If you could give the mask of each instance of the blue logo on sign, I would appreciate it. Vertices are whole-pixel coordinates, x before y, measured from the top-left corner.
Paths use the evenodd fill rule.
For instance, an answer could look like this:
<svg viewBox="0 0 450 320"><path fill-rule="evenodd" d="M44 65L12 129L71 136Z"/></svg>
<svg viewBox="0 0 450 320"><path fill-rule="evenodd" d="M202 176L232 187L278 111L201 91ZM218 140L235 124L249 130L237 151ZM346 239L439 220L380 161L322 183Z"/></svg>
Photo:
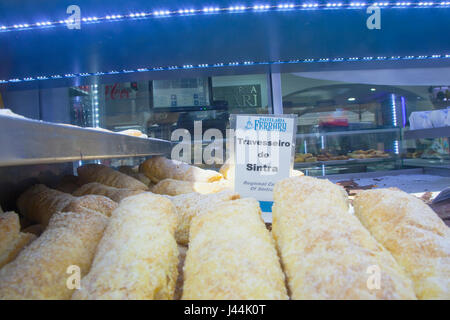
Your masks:
<svg viewBox="0 0 450 320"><path fill-rule="evenodd" d="M287 124L285 120L282 118L264 117L260 117L254 121L254 125L249 119L245 128L248 130L254 129L256 131L271 131L286 132L287 128Z"/></svg>

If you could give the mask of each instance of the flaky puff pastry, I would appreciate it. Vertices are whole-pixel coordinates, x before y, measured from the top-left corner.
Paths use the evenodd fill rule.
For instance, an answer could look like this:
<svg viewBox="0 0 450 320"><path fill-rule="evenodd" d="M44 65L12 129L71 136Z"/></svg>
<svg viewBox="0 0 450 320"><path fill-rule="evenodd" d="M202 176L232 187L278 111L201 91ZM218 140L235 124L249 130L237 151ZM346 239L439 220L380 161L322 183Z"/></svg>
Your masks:
<svg viewBox="0 0 450 320"><path fill-rule="evenodd" d="M387 248L413 281L415 290L419 299L450 299L450 233L449 229L430 207L421 200L398 189L376 189L362 192L354 199L355 214L378 241Z"/></svg>
<svg viewBox="0 0 450 320"><path fill-rule="evenodd" d="M7 212L5 213L0 213L0 268L13 260L23 248L36 238L36 236L30 233L20 232L20 226L19 219L18 215L14 212Z"/></svg>
<svg viewBox="0 0 450 320"><path fill-rule="evenodd" d="M276 242L287 279L292 299L415 299L412 283L388 251L373 238L356 217L348 212L347 197L344 189L326 180L307 177L294 177L280 181L275 185L274 196L272 234ZM376 279L380 279L379 286Z"/></svg>
<svg viewBox="0 0 450 320"><path fill-rule="evenodd" d="M225 190L230 190L234 187L231 182L223 179L221 180L209 183L205 182L198 182L186 181L170 179L165 179L160 181L152 187L151 192L158 194L163 194L173 196L190 193L196 192L202 194L210 194L219 192Z"/></svg>
<svg viewBox="0 0 450 320"><path fill-rule="evenodd" d="M217 193L208 195L203 195L196 193L192 193L169 197L175 207L178 220L175 236L178 244L183 245L187 245L189 241L189 232L192 219L204 209L226 201L238 199L239 195L231 190L228 190Z"/></svg>
<svg viewBox="0 0 450 320"><path fill-rule="evenodd" d="M55 212L62 211L74 198L72 195L56 190L49 188L42 184L38 184L31 187L21 194L17 201L17 205L21 214L30 220L41 224L45 226L47 225L51 217Z"/></svg>
<svg viewBox="0 0 450 320"><path fill-rule="evenodd" d="M51 219L48 226L42 235L21 251L15 260L0 269L0 299L70 299L74 289L69 289L67 283L71 274L67 273L70 266L79 266L81 276L87 273L93 259L96 247L102 235L108 220L106 216L96 212L82 213L65 212L55 214Z"/></svg>
<svg viewBox="0 0 450 320"><path fill-rule="evenodd" d="M220 180L223 178L221 174L215 171L202 169L180 161L168 159L160 156L156 156L147 160L141 164L139 170L147 176L153 183L157 183L162 180L167 179L171 179L198 182L212 182Z"/></svg>
<svg viewBox="0 0 450 320"><path fill-rule="evenodd" d="M140 172L138 172L138 168L137 166L135 171L135 167L127 166L120 166L118 169L118 171L136 179L137 180L141 181L143 183L147 186L150 187L153 185L150 179L144 174Z"/></svg>
<svg viewBox="0 0 450 320"><path fill-rule="evenodd" d="M107 186L100 183L95 182L89 183L82 186L74 191L72 195L79 197L80 196L91 194L101 195L105 196L118 203L124 199L124 198L144 192L143 190L124 189Z"/></svg>
<svg viewBox="0 0 450 320"><path fill-rule="evenodd" d="M232 201L223 202L207 208L192 220L190 240L184 267L184 276L183 299L203 300L222 299L227 300L231 299L244 300L254 299L269 300L288 299L284 277L273 241L260 216L260 210L258 201L251 199L240 199Z"/></svg>
<svg viewBox="0 0 450 320"><path fill-rule="evenodd" d="M84 184L93 182L97 182L109 186L119 188L123 188L137 190L148 190L148 187L143 183L125 174L103 165L97 164L88 164L77 168L80 184Z"/></svg>
<svg viewBox="0 0 450 320"><path fill-rule="evenodd" d="M173 298L177 276L178 250L174 235L176 224L176 217L172 203L164 197L150 193L143 193L124 199L113 213L109 224L99 245L89 273L82 279L81 288L73 294L72 299L169 299Z"/></svg>
<svg viewBox="0 0 450 320"><path fill-rule="evenodd" d="M78 188L80 187L79 182L79 177L72 175L65 175L59 182L55 188L56 190L70 194Z"/></svg>
<svg viewBox="0 0 450 320"><path fill-rule="evenodd" d="M4 213L0 213L0 254L6 250L20 231L20 227L19 216L14 212L8 212Z"/></svg>
<svg viewBox="0 0 450 320"><path fill-rule="evenodd" d="M117 203L107 197L100 195L94 195L86 195L79 197L75 197L68 205L63 208L62 212L78 212L95 211L103 214L108 217L111 216L112 212L118 207Z"/></svg>
<svg viewBox="0 0 450 320"><path fill-rule="evenodd" d="M21 214L32 221L36 222L46 227L52 215L57 212L66 212L70 211L77 212L88 210L97 211L106 215L108 217L117 206L117 204L112 200L106 197L98 195L88 195L81 197L77 197L49 188L41 184L33 186L24 192L18 199L17 204Z"/></svg>

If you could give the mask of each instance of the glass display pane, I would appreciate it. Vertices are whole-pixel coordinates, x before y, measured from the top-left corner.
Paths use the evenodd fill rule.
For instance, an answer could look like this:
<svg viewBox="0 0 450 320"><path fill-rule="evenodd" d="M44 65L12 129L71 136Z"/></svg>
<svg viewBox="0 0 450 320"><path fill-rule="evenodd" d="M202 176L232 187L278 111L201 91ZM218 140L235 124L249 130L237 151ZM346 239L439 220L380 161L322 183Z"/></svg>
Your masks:
<svg viewBox="0 0 450 320"><path fill-rule="evenodd" d="M298 115L298 124L296 168L304 168L310 175L323 175L397 169L403 168L406 164L402 160L406 158L421 157L421 165L433 163L429 159L442 163L448 159L448 141L446 137L433 140L425 140L413 141L403 140L401 132L410 128L410 118L412 113L446 109L450 104L448 86L422 86L386 85L323 80L304 77L295 73L281 74L284 114L293 113ZM440 110L434 120L438 122L446 122ZM408 165L413 165L411 161Z"/></svg>

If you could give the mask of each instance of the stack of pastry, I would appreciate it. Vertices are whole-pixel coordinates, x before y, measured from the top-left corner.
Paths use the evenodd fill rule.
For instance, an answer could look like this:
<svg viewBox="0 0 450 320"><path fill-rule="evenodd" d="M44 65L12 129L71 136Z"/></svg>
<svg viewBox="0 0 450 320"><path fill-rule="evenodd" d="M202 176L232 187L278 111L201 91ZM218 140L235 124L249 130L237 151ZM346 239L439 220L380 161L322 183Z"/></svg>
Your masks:
<svg viewBox="0 0 450 320"><path fill-rule="evenodd" d="M317 156L317 160L319 161L323 161L342 160L348 160L349 158L348 156L344 155L334 155L331 153L327 151L321 151Z"/></svg>
<svg viewBox="0 0 450 320"><path fill-rule="evenodd" d="M306 153L304 154L296 154L295 157L294 162L316 162L318 159L310 153Z"/></svg>
<svg viewBox="0 0 450 320"><path fill-rule="evenodd" d="M378 158L385 158L389 157L389 154L383 151L372 149L368 149L370 150L357 150L353 152L347 154L350 158L359 159Z"/></svg>
<svg viewBox="0 0 450 320"><path fill-rule="evenodd" d="M418 199L398 190L371 190L360 193L354 201L355 215L349 213L348 198L343 188L326 180L302 176L301 171L291 171L291 177L277 183L274 189L272 234L265 228L258 202L254 199L241 199L232 189L235 166L229 161L217 172L202 169L156 156L140 166L141 170L156 184L149 193L145 184L123 173L101 165L88 165L79 168L79 177L68 177L58 186L72 194L37 185L24 192L17 201L22 215L39 224L20 231L19 216L12 212L0 213L0 299L286 299L299 299L450 299L450 231L430 208Z"/></svg>

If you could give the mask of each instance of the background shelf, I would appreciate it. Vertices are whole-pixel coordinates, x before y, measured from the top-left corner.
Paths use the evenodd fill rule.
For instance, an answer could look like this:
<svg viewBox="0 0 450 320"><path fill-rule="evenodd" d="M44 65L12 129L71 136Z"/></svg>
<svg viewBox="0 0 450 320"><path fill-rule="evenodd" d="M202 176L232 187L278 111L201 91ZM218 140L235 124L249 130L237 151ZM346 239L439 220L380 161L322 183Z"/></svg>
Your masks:
<svg viewBox="0 0 450 320"><path fill-rule="evenodd" d="M412 130L404 131L404 138L405 140L412 139L418 139L435 138L446 137L450 137L450 127L440 127L438 128L420 129L416 130Z"/></svg>

